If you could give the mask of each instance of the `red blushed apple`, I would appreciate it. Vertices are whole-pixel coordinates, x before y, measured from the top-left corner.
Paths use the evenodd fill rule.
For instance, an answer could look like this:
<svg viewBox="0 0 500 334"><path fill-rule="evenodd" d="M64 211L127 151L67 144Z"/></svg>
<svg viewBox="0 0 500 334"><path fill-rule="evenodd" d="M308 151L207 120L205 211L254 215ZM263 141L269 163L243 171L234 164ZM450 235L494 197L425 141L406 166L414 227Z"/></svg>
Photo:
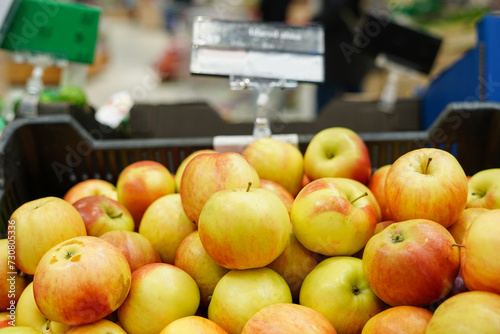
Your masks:
<svg viewBox="0 0 500 334"><path fill-rule="evenodd" d="M197 224L201 212L207 200L216 192L225 189L246 188L250 181L253 188L260 188L260 179L255 169L241 154L232 152L223 153L201 154L195 157L187 164L182 177L180 192L183 208L188 218Z"/></svg>
<svg viewBox="0 0 500 334"><path fill-rule="evenodd" d="M445 334L468 333L500 333L500 295L494 293L482 291L470 291L461 293L447 299L437 307L426 329L426 334Z"/></svg>
<svg viewBox="0 0 500 334"><path fill-rule="evenodd" d="M33 279L33 290L36 303L42 314L51 320L70 325L80 325L98 321L116 310L123 302L127 296L131 285L131 272L127 260L121 251L108 242L99 238L90 236L83 236L70 239L55 246L45 253L38 266Z"/></svg>
<svg viewBox="0 0 500 334"><path fill-rule="evenodd" d="M178 319L172 322L163 329L159 334L169 334L192 333L215 334L227 334L228 332L214 322L204 317L193 315L195 316L189 316Z"/></svg>
<svg viewBox="0 0 500 334"><path fill-rule="evenodd" d="M88 196L76 201L73 205L79 212L85 224L87 235L98 237L109 231L118 230L123 230L134 231L135 227L134 220L132 216L126 207L116 200L102 196Z"/></svg>
<svg viewBox="0 0 500 334"><path fill-rule="evenodd" d="M427 326L433 314L430 311L423 308L412 306L395 306L387 309L370 318L363 328L362 333L360 334L398 334L402 333L411 334L425 334Z"/></svg>
<svg viewBox="0 0 500 334"><path fill-rule="evenodd" d="M482 214L476 218L467 231L463 239L463 247L460 248L461 252L461 267L463 279L465 284L469 290L475 290L488 291L500 294L500 287L499 283L500 273L500 261L498 261L498 255L500 251L500 209L494 209Z"/></svg>
<svg viewBox="0 0 500 334"><path fill-rule="evenodd" d="M133 163L127 166L120 174L117 181L117 185L118 201L122 203L130 212L134 219L136 231L138 229L143 215L149 205L157 199L168 194L175 193L175 181L170 171L163 164L153 161L146 160Z"/></svg>
<svg viewBox="0 0 500 334"><path fill-rule="evenodd" d="M261 188L267 189L270 190L276 194L282 200L286 207L288 212L290 213L294 198L288 190L278 183L275 182L270 180L262 179L260 181Z"/></svg>
<svg viewBox="0 0 500 334"><path fill-rule="evenodd" d="M89 196L104 196L116 200L118 199L117 192L115 185L108 181L99 179L86 179L88 180L81 181L77 183L68 190L62 198L72 204L82 198Z"/></svg>
<svg viewBox="0 0 500 334"><path fill-rule="evenodd" d="M384 165L373 172L370 178L368 183L368 187L374 195L381 209L382 215L381 220L392 220L392 216L389 209L385 192L385 182L387 173L392 165Z"/></svg>
<svg viewBox="0 0 500 334"><path fill-rule="evenodd" d="M105 319L101 319L93 323L77 326L72 327L70 330L65 333L70 334L86 334L90 333L99 334L127 334L122 327L117 324Z"/></svg>
<svg viewBox="0 0 500 334"><path fill-rule="evenodd" d="M466 205L468 186L466 175L461 165L451 153L440 149L430 148L421 148L409 152L399 157L392 165L387 173L385 185L386 197L389 209L392 215L392 220L400 221L414 219L426 219L434 221L446 227L452 225L459 217Z"/></svg>
<svg viewBox="0 0 500 334"><path fill-rule="evenodd" d="M461 244L464 236L466 232L474 220L480 215L485 212L490 211L485 208L466 208L462 213L456 222L451 225L448 229L454 238L456 243Z"/></svg>
<svg viewBox="0 0 500 334"><path fill-rule="evenodd" d="M251 317L242 329L242 334L264 333L287 334L311 334L315 333L332 334L337 333L334 327L327 318L320 313L313 309L302 305L290 303L278 303L269 305L261 309Z"/></svg>
<svg viewBox="0 0 500 334"><path fill-rule="evenodd" d="M152 244L145 236L133 231L110 231L100 236L100 238L109 242L119 249L125 256L129 264L131 272L133 272L137 269L149 263L160 263L161 259L158 253Z"/></svg>
<svg viewBox="0 0 500 334"><path fill-rule="evenodd" d="M205 308L209 306L210 299L218 282L229 270L217 264L207 253L200 240L198 231L195 231L184 238L177 249L175 260L175 265L188 273L196 282L200 290L200 305Z"/></svg>
<svg viewBox="0 0 500 334"><path fill-rule="evenodd" d="M181 162L174 175L175 180L176 184L176 192L180 192L180 184L182 179L182 175L187 165L192 159L198 155L206 153L215 153L217 152L211 149L202 149L204 150L199 150L194 152L189 155Z"/></svg>
<svg viewBox="0 0 500 334"><path fill-rule="evenodd" d="M304 154L304 171L311 180L327 177L340 177L353 179L366 184L371 174L371 163L367 146L359 135L350 129L341 127L331 127L323 130L317 133L312 139L308 145Z"/></svg>
<svg viewBox="0 0 500 334"><path fill-rule="evenodd" d="M435 222L423 219L413 219L392 224L371 238L366 245L363 255L363 270L369 283L376 295L386 303L392 306L399 306L404 305L424 307L445 298L451 290L459 269L459 248L454 246L455 241L446 228Z"/></svg>

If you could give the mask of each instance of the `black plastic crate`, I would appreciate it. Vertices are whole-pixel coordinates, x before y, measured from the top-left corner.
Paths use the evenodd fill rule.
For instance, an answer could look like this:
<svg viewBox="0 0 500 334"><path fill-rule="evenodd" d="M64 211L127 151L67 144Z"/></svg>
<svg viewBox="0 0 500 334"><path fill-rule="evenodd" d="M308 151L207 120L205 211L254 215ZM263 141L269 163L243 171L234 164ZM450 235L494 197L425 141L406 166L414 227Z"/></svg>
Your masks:
<svg viewBox="0 0 500 334"><path fill-rule="evenodd" d="M17 207L26 202L43 196L55 196L62 197L70 187L80 181L90 178L99 178L115 183L120 172L130 163L146 159L158 161L163 164L173 173L184 158L196 150L212 148L213 137L106 139L109 128L97 127L93 129L85 128L71 115L56 115L40 116L36 118L15 120L5 128L0 139L0 234L5 236L5 227L10 216ZM424 147L434 147L443 149L455 155L469 176L482 169L496 167L500 167L500 103L456 103L450 105L427 131L416 131L359 133L369 148L373 169L393 162L401 155L413 149ZM303 153L315 133L299 133L299 146ZM325 127L337 126L334 124L325 124Z"/></svg>

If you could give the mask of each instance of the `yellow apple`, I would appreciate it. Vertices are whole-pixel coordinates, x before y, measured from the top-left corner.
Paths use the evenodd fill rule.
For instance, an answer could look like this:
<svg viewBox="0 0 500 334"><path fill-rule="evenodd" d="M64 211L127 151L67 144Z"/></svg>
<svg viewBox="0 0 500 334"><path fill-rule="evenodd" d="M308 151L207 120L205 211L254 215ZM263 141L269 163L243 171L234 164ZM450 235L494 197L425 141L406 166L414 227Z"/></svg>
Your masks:
<svg viewBox="0 0 500 334"><path fill-rule="evenodd" d="M16 250L15 241L15 233L11 235L10 231L16 231L10 229L11 224L9 224L7 238L0 239L0 311L9 311L15 309L16 303L21 294L28 284L28 278L24 275L19 274L15 264L15 256Z"/></svg>
<svg viewBox="0 0 500 334"><path fill-rule="evenodd" d="M491 209L500 209L500 168L492 168L488 169L482 170L471 176L468 183L468 190L467 207L471 207Z"/></svg>
<svg viewBox="0 0 500 334"><path fill-rule="evenodd" d="M99 179L89 179L78 182L74 185L67 191L62 198L72 204L82 198L89 196L104 196L116 200L118 199L117 192L115 185L108 181Z"/></svg>
<svg viewBox="0 0 500 334"><path fill-rule="evenodd" d="M456 243L461 244L463 241L464 236L466 232L474 220L480 215L486 212L490 209L482 208L465 208L462 213L456 222L447 228L454 238Z"/></svg>
<svg viewBox="0 0 500 334"><path fill-rule="evenodd" d="M25 326L16 326L12 327L0 328L0 334L37 334L44 333L40 331L31 327Z"/></svg>

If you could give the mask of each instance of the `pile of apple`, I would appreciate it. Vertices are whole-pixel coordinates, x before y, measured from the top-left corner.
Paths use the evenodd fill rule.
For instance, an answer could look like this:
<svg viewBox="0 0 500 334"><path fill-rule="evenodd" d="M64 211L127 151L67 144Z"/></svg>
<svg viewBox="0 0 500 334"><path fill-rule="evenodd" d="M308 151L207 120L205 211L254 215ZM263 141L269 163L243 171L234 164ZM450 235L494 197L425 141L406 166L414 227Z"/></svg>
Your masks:
<svg viewBox="0 0 500 334"><path fill-rule="evenodd" d="M2 319L0 333L111 333L147 334L186 333L364 333L500 333L500 169L486 169L468 177L454 156L443 150L431 148L416 149L401 156L392 164L373 170L366 145L357 133L345 128L332 127L315 134L303 155L296 146L270 138L257 139L240 152L197 151L186 158L174 173L158 162L140 160L122 170L115 185L103 180L91 179L75 184L62 198L46 197L23 204L11 216L8 239L1 240L0 304Z"/></svg>

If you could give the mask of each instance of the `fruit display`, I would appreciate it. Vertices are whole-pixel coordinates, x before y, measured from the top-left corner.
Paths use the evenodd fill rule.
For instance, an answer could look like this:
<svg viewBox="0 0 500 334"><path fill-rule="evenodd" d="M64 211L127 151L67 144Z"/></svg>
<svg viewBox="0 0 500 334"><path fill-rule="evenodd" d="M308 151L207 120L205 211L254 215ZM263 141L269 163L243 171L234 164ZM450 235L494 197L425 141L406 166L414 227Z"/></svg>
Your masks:
<svg viewBox="0 0 500 334"><path fill-rule="evenodd" d="M318 133L303 150L274 138L254 140L242 153L206 149L189 152L173 171L160 161L144 159L131 162L120 170L116 182L90 177L67 188L63 196L40 197L16 207L7 223L7 235L0 243L3 254L0 258L0 333L107 333L150 334L183 333L302 333L360 334L381 333L500 333L500 259L500 207L496 204L500 197L500 175L497 168L485 169L473 175L466 175L460 161L447 151L437 148L416 148L401 154L394 162L374 168L366 145L358 134L347 128L328 128Z"/></svg>

